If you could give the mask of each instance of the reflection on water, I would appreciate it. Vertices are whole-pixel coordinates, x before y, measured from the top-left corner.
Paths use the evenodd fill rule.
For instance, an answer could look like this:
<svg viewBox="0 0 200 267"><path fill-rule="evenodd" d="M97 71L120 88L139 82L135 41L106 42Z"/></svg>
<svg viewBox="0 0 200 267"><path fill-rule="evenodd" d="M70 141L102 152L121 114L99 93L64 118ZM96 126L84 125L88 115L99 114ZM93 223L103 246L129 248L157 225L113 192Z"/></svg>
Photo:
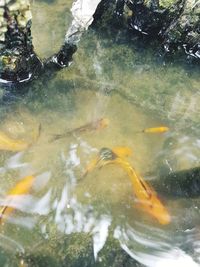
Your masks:
<svg viewBox="0 0 200 267"><path fill-rule="evenodd" d="M97 155L100 149L104 147L112 148L122 146L128 146L133 153L127 160L149 184L153 182L161 183L163 178L173 172L198 167L200 163L199 114L199 74L190 75L182 66L168 65L164 67L156 64L145 50L142 54L129 44L104 39L100 41L93 31L87 33L80 43L73 66L56 74L50 81L44 77L29 86L29 91L15 102L7 103L1 106L1 115L0 130L14 140L21 140L31 145L18 152L0 150L0 176L1 180L0 197L0 205L12 207L13 211L1 224L0 244L4 253L0 254L1 266L18 266L23 260L29 266L44 266L44 261L49 266L80 266L80 262L86 260L85 266L124 266L123 259L129 267L137 264L122 257L106 265L106 257L111 258L117 248L113 240L117 240L121 249L138 262L138 266L162 267L169 266L198 266L200 262L200 224L199 215L200 205L199 198L175 198L165 197L158 191L158 195L170 213L172 220L170 224L163 226L136 205L131 183L127 174L116 165L108 165L101 168L96 168L84 176L87 166ZM65 31L63 23L58 16L46 17L56 5L56 14L65 14L67 20L66 24L70 23L69 9L71 1L64 2L60 0L50 5L44 2L33 3L33 9L36 14L35 25L45 25L45 32L42 36L34 29L36 47L41 54L46 56L55 49L54 40L60 41ZM30 190L23 194L8 198L8 194L26 175L33 175L35 178ZM105 127L90 127L81 132L79 128L101 118L109 118L109 124ZM150 134L142 133L143 129L162 125L169 127L169 132ZM54 135L67 135L52 142ZM41 125L41 131L38 137L38 125ZM109 249L107 243L111 244Z"/></svg>

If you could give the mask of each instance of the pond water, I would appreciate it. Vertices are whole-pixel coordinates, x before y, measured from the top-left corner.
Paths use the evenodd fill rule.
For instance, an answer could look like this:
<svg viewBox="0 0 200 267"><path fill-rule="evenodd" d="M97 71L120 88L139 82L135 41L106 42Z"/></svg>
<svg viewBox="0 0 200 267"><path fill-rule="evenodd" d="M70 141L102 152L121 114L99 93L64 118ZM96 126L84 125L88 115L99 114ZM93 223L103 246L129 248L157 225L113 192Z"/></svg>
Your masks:
<svg viewBox="0 0 200 267"><path fill-rule="evenodd" d="M19 152L2 150L0 156L0 171L1 183L0 196L1 206L9 205L15 208L1 223L0 242L1 247L0 258L1 266L148 266L156 267L200 266L200 198L174 197L157 191L159 197L170 214L171 222L164 226L153 216L138 207L128 174L116 164L109 165L89 171L87 176L83 175L88 165L97 155L101 148L129 147L132 152L126 159L149 184L161 184L164 177L173 172L200 167L200 127L199 118L200 110L199 71L193 66L186 67L179 63L162 63L155 60L152 51L136 46L127 41L123 32L105 37L92 29L84 34L73 62L69 68L50 75L45 74L36 81L27 85L23 93L14 95L2 91L6 96L1 106L0 131L11 137L29 144L28 148ZM65 31L71 22L70 8L73 1L60 0L51 2L37 1L32 3L34 47L41 57L48 57L58 50L64 37ZM28 192L14 197L12 201L6 198L7 194L17 183L29 174L33 176L33 184ZM107 127L82 131L75 131L60 139L52 141L52 137L101 119L105 118L109 120ZM166 125L170 130L165 133L156 134L141 133L144 128Z"/></svg>

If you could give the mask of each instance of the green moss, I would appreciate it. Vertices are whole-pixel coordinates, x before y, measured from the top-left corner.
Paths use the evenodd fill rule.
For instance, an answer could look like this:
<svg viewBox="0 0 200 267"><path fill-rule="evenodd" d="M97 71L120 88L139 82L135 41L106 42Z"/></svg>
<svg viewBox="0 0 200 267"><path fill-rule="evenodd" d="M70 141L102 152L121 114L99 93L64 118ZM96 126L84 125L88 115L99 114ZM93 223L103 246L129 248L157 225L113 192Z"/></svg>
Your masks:
<svg viewBox="0 0 200 267"><path fill-rule="evenodd" d="M99 260L96 264L95 267L123 267L137 267L142 266L138 263L127 254L120 246L119 241L115 239L111 236L109 236L106 243L104 247L99 254Z"/></svg>
<svg viewBox="0 0 200 267"><path fill-rule="evenodd" d="M50 241L46 240L44 243L37 247L36 251L31 251L23 256L21 255L18 256L18 260L23 258L29 267L58 267L56 266L63 267L116 267L137 267L142 266L133 259L123 250L121 248L118 240L114 239L110 234L102 250L99 252L97 261L95 261L93 251L93 240L91 235L87 233L73 233L73 234L55 237Z"/></svg>
<svg viewBox="0 0 200 267"><path fill-rule="evenodd" d="M169 8L176 2L173 0L160 0L159 3L160 7L165 8Z"/></svg>

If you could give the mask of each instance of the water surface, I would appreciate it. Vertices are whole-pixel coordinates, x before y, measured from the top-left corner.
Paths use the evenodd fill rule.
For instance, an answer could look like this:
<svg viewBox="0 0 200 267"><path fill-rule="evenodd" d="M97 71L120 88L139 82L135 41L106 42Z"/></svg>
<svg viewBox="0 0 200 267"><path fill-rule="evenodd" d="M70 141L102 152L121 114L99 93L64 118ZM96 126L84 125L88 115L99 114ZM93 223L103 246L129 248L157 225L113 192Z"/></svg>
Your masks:
<svg viewBox="0 0 200 267"><path fill-rule="evenodd" d="M157 61L151 50L141 49L126 40L124 34L103 36L93 30L90 30L84 34L74 58L74 63L68 68L56 73L49 77L43 76L28 86L26 94L14 96L14 101L5 102L1 107L1 116L0 129L13 138L22 139L33 144L26 150L18 153L2 151L0 157L1 194L0 199L3 206L6 194L17 182L21 178L27 175L34 175L36 178L30 193L20 198L13 204L16 209L1 227L0 242L2 249L2 266L19 266L23 259L28 266L42 266L47 259L49 266L60 266L78 266L83 260L87 266L104 266L106 255L104 249L110 237L118 240L122 250L142 265L147 266L198 266L200 261L199 220L200 198L171 198L158 193L173 219L170 224L165 226L159 224L156 219L136 207L130 180L125 172L116 166L112 165L96 170L83 177L86 166L97 154L102 147L129 146L134 153L126 160L150 183L160 180L171 172L198 167L200 163L199 114L200 93L199 88L199 71L192 67L186 67L179 63L163 63ZM48 57L59 48L64 37L65 29L71 21L70 11L71 1L60 1L50 2L39 1L33 3L33 32L35 48L40 56ZM54 142L50 142L53 135L63 133L70 129L73 129L101 118L109 118L109 126L99 130L73 134ZM144 128L167 125L171 130L164 134L145 134L141 132ZM77 250L77 244L84 252L78 252L75 263L72 256ZM91 254L84 251L84 244L91 244ZM37 141L33 140L41 123L41 133ZM134 266L135 263L128 260L126 266ZM120 263L112 261L113 267Z"/></svg>

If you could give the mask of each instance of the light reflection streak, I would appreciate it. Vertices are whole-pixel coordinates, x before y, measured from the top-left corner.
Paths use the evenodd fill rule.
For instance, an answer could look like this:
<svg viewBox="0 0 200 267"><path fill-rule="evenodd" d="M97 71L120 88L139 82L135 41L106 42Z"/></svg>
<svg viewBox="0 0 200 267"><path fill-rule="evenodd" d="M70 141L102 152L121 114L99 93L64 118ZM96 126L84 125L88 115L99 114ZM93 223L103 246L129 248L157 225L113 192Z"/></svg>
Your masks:
<svg viewBox="0 0 200 267"><path fill-rule="evenodd" d="M65 154L63 153L61 153L61 158L65 165L65 171L68 176L70 180L70 186L73 186L73 188L76 184L76 176L74 172L74 169L78 166L80 165L80 159L77 154L78 144L71 144L70 146L69 155L65 156Z"/></svg>
<svg viewBox="0 0 200 267"><path fill-rule="evenodd" d="M27 169L30 170L30 164L25 162L26 163L22 163L21 161L24 154L24 152L19 152L9 158L6 163L5 168L8 169L18 169L22 172L27 171Z"/></svg>
<svg viewBox="0 0 200 267"><path fill-rule="evenodd" d="M50 203L51 189L45 193L45 195L40 198L37 198L29 194L23 195L10 195L8 196L4 199L0 200L0 205L3 206L11 207L22 212L25 212L31 214L33 213L43 215L47 215L50 209Z"/></svg>
<svg viewBox="0 0 200 267"><path fill-rule="evenodd" d="M126 251L130 256L142 264L149 267L169 267L167 266L174 267L198 267L199 265L192 259L193 258L180 248L175 245L168 243L160 243L155 240L151 240L152 244L147 243L146 237L138 239L137 235L133 234L134 230L129 228L127 232L127 229L122 229L117 226L114 232L114 237L119 240L122 249ZM142 244L145 245L142 250L140 246ZM156 248L156 250L149 250L149 248ZM145 246L147 250L145 254L144 250ZM138 240L138 244L134 242Z"/></svg>
<svg viewBox="0 0 200 267"><path fill-rule="evenodd" d="M0 246L6 250L13 252L13 251L17 252L24 253L25 251L22 245L18 242L17 242L14 240L0 233Z"/></svg>
<svg viewBox="0 0 200 267"><path fill-rule="evenodd" d="M108 229L111 223L111 217L104 215L103 215L98 219L100 220L96 221L95 226L93 229L92 234L93 232L93 246L94 256L95 260L97 260L97 256L99 251L103 248L108 236Z"/></svg>
<svg viewBox="0 0 200 267"><path fill-rule="evenodd" d="M38 221L38 219L28 216L30 217L19 216L21 217L10 217L6 220L11 223L19 226L22 227L26 228L30 230L34 228L34 227Z"/></svg>
<svg viewBox="0 0 200 267"><path fill-rule="evenodd" d="M31 164L26 162L21 162L24 154L24 152L19 152L8 158L8 159L5 164L5 166L1 167L0 168L0 174L4 174L9 170L14 170L18 169L20 172L20 176L26 176L29 172L30 174L31 168Z"/></svg>
<svg viewBox="0 0 200 267"><path fill-rule="evenodd" d="M49 171L47 171L42 173L38 175L37 175L33 183L33 187L32 185L33 190L37 192L38 191L43 189L48 183L51 177L51 172Z"/></svg>
<svg viewBox="0 0 200 267"><path fill-rule="evenodd" d="M50 209L50 202L52 190L50 188L45 194L45 195L38 200L37 200L33 209L32 212L39 215L47 215L49 213Z"/></svg>

